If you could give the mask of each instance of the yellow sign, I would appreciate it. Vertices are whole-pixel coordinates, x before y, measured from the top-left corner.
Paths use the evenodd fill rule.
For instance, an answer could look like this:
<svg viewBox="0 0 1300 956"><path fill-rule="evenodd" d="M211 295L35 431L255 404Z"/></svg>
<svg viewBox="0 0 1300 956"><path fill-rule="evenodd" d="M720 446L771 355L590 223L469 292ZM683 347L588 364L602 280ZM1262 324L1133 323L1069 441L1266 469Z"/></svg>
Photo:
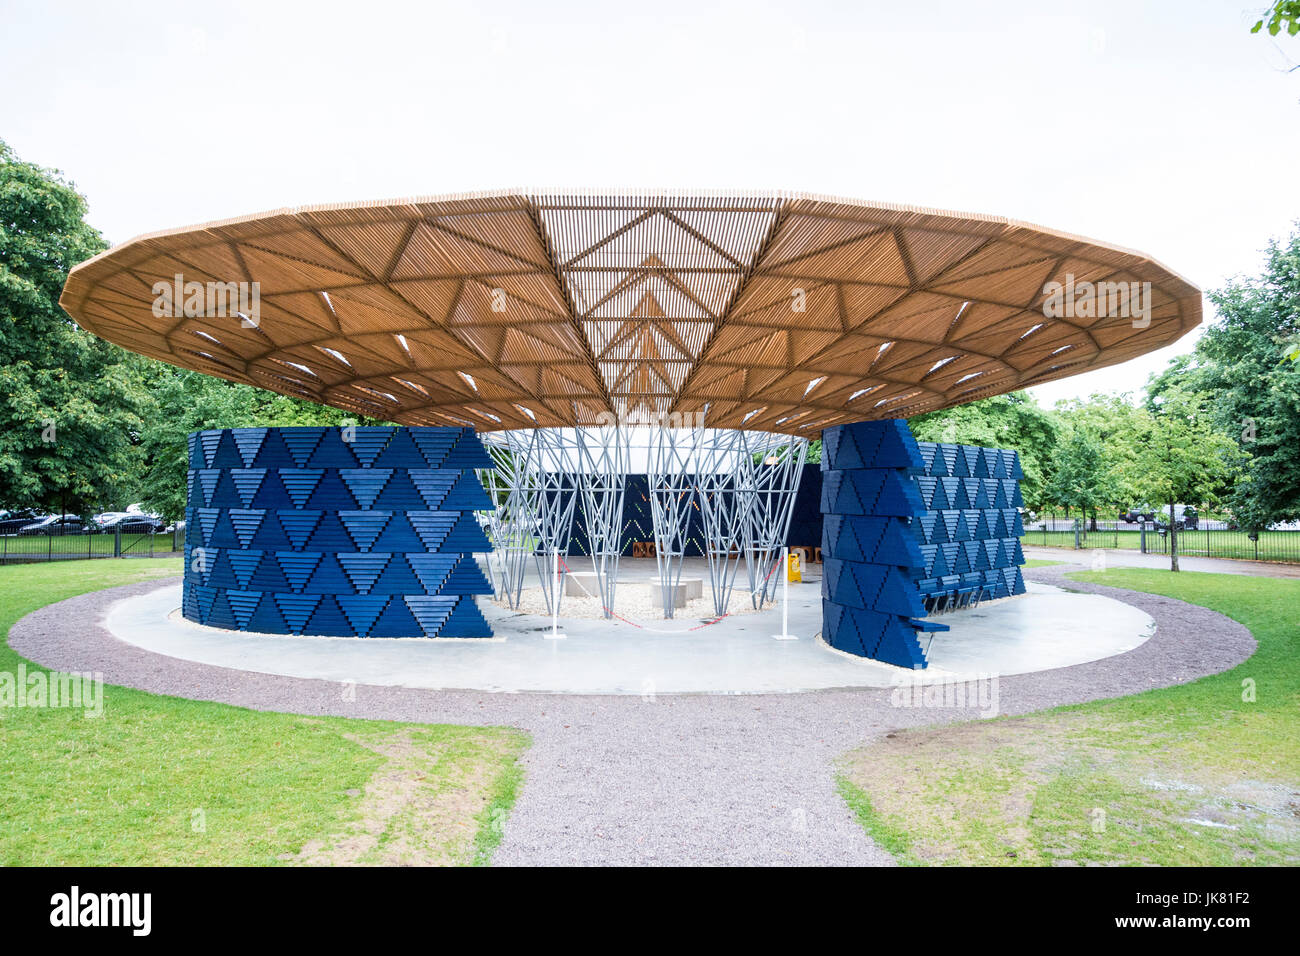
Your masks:
<svg viewBox="0 0 1300 956"><path fill-rule="evenodd" d="M797 551L791 551L787 557L787 578L789 582L801 582L801 552Z"/></svg>

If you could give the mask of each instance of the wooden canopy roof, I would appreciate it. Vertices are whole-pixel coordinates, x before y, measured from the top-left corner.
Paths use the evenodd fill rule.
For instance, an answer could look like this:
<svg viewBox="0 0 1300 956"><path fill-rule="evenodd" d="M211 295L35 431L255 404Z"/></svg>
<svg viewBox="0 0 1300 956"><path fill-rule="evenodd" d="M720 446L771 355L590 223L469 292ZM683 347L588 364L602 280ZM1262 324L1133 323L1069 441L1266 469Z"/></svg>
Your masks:
<svg viewBox="0 0 1300 956"><path fill-rule="evenodd" d="M811 435L828 425L877 418L906 417L1118 363L1173 342L1201 321L1201 295L1194 285L1142 254L1003 218L795 194L543 193L505 192L289 209L142 236L115 247L72 270L60 303L85 329L136 352L227 379L406 424L469 424L479 429L592 424L602 412L707 412L707 425ZM1045 284L1083 281L1151 282L1150 323L1144 328L1127 316L1048 318L1044 313ZM235 316L155 317L153 284L177 277L202 283L257 282L261 313L255 326Z"/></svg>

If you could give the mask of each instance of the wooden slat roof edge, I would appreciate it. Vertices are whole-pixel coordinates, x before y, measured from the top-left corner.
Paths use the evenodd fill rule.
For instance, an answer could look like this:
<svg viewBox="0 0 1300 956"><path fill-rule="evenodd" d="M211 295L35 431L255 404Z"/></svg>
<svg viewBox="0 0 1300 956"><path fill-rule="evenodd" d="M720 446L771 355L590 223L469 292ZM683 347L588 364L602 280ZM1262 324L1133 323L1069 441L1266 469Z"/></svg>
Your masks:
<svg viewBox="0 0 1300 956"><path fill-rule="evenodd" d="M1026 221L990 214L966 212L917 205L881 202L812 192L710 189L624 189L584 187L539 189L513 188L286 207L136 235L80 263L71 270L70 278L82 270L93 271L96 263L129 247L147 241L223 228L278 217L291 217L312 213L464 202L468 204L481 200L516 199L528 205L545 198L607 198L619 200L729 199L847 206L884 212L919 215L1000 225L1006 230L1026 229L1068 242L1080 243L1138 259L1164 272L1188 289L1179 299L1202 292L1200 286L1158 260L1138 250Z"/></svg>

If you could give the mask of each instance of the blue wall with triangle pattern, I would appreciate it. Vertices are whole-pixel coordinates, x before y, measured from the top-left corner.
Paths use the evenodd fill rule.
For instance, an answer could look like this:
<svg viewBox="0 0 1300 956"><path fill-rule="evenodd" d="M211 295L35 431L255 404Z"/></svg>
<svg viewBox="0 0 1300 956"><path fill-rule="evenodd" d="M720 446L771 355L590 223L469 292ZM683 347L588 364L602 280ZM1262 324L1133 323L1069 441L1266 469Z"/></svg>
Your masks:
<svg viewBox="0 0 1300 956"><path fill-rule="evenodd" d="M422 427L299 427L210 430L190 434L183 615L210 626L267 633L375 637L490 637L492 633L473 596L492 592L472 553L491 550L473 512L492 507L473 469L494 467L473 429Z"/></svg>
<svg viewBox="0 0 1300 956"><path fill-rule="evenodd" d="M917 632L947 630L942 624L924 619L930 610L959 603L1023 593L1019 483L1022 473L1015 451L960 445L916 442L905 420L887 420L832 427L823 432L821 504L823 560L823 637L833 648L916 670L928 666Z"/></svg>

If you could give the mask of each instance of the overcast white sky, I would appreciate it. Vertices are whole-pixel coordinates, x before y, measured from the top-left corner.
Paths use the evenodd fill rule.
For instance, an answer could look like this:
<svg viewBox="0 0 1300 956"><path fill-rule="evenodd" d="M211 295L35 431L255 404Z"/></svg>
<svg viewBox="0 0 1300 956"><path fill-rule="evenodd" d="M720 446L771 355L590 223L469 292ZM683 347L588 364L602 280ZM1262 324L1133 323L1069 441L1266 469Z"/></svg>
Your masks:
<svg viewBox="0 0 1300 956"><path fill-rule="evenodd" d="M290 205L522 186L692 187L802 190L1011 216L1142 250L1206 289L1259 267L1267 240L1288 234L1300 215L1300 69L1300 41L1247 33L1266 0L1070 3L1018 2L653 2L346 3L0 2L0 134L24 159L63 169L89 198L91 221L114 243L148 231ZM1034 389L1041 401L1137 387L1170 356L1190 349L1191 336L1172 347L1117 367Z"/></svg>

